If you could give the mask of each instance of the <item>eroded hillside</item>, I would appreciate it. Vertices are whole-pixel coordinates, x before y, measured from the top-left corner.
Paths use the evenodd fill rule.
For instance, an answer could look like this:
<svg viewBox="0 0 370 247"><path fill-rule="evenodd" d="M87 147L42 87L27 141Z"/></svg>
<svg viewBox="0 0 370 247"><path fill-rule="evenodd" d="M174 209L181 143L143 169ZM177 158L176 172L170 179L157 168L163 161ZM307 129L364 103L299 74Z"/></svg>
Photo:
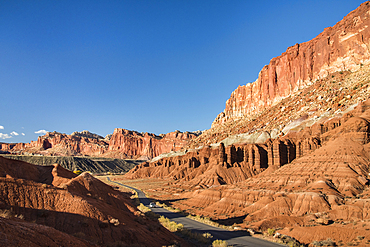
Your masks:
<svg viewBox="0 0 370 247"><path fill-rule="evenodd" d="M210 129L191 141L184 150L161 155L132 169L125 177L130 179L145 178L161 178L169 181L167 186L148 190L153 196L187 212L207 216L222 223L263 231L272 228L297 239L302 243L308 244L330 238L336 244L363 245L370 244L370 201L369 196L370 146L370 75L369 56L370 34L369 30L370 12L370 3L366 2L335 25L327 29L311 41L288 48L287 52L272 60L261 72L257 81L238 88L227 102L225 111L218 116Z"/></svg>
<svg viewBox="0 0 370 247"><path fill-rule="evenodd" d="M58 165L48 166L36 166L20 161L12 160L0 157L0 227L2 227L0 243L6 246L98 246L104 245L127 246L158 246L169 245L175 242L183 241L164 228L157 222L145 217L133 206L129 195L116 190L93 177L88 173L84 173L78 176ZM10 217L17 214L16 218ZM13 235L17 231L17 236Z"/></svg>

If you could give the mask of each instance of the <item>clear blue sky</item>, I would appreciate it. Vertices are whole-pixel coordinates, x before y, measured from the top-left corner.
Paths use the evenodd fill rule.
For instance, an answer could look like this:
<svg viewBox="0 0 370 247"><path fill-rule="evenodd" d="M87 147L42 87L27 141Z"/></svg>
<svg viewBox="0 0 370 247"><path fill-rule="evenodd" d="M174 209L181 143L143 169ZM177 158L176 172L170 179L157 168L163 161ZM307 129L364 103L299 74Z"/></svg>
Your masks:
<svg viewBox="0 0 370 247"><path fill-rule="evenodd" d="M104 136L113 132L115 127L158 134L176 130L191 131L208 129L216 116L222 111L232 91L240 85L255 81L261 68L273 58L284 52L287 47L310 40L322 32L325 27L332 26L350 12L359 6L363 1L336 0L328 1L306 1L174 0L161 1L151 0L110 1L2 0L0 4L0 83L1 87L0 106L0 142L30 142L43 133L38 130L55 131L69 134L75 131L87 130Z"/></svg>

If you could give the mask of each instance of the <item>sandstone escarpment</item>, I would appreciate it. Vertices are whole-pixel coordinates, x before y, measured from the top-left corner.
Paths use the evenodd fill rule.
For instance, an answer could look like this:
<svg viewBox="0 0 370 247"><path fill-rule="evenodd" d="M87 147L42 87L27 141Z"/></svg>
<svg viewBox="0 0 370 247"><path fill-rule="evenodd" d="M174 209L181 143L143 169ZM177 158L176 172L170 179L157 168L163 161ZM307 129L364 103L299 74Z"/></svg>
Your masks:
<svg viewBox="0 0 370 247"><path fill-rule="evenodd" d="M184 133L177 131L164 134L158 136L150 133L141 133L117 128L112 135L109 135L105 138L87 131L78 132L74 132L70 135L56 132L49 132L43 136L40 136L37 141L31 141L31 143L18 143L14 144L0 143L0 150L4 152L19 154L35 154L59 156L85 156L102 157L126 159L150 159L162 153L179 150L188 143L188 141L199 135L196 133L184 132Z"/></svg>
<svg viewBox="0 0 370 247"><path fill-rule="evenodd" d="M300 89L312 84L315 80L323 78L337 71L358 70L362 64L368 64L370 57L370 2L365 2L358 8L347 15L342 21L338 22L335 26L327 28L320 34L310 41L290 47L280 56L272 59L269 64L264 67L259 74L258 78L255 82L240 86L233 92L226 103L225 110L217 116L212 125L213 128L228 121L242 118L259 113Z"/></svg>
<svg viewBox="0 0 370 247"><path fill-rule="evenodd" d="M353 109L356 105L368 98L370 91L370 66L364 64L357 72L337 72L323 79L316 81L311 85L292 94L285 98L275 105L267 109L260 113L236 120L231 120L205 131L198 137L190 141L186 148L191 149L197 148L214 143L224 142L227 145L239 143L262 143L269 138L275 139L287 134L289 132L296 132L319 122L322 123L331 119L337 119Z"/></svg>
<svg viewBox="0 0 370 247"><path fill-rule="evenodd" d="M339 246L343 244L364 246L370 242L369 224L370 168L370 73L368 45L369 41L368 27L370 4L366 2L333 27L327 29L313 40L290 48L281 56L275 59L261 71L259 79L250 85L237 89L228 102L223 115L214 122L211 129L191 141L182 152L167 154L135 167L125 178L164 178L167 184L147 191L154 197L191 214L204 215L224 224L265 231L269 228L294 237L306 245L329 238ZM321 242L312 245L318 246Z"/></svg>
<svg viewBox="0 0 370 247"><path fill-rule="evenodd" d="M186 181L193 186L209 187L216 184L231 184L242 181L263 171L270 166L279 167L291 161L295 158L295 145L290 142L274 141L269 140L266 144L231 145L225 148L223 142L217 147L208 147L195 151L188 152L184 155L165 158L152 162L146 162L135 167L125 176L128 178L141 178L145 177L164 178L169 178L181 181Z"/></svg>
<svg viewBox="0 0 370 247"><path fill-rule="evenodd" d="M183 155L175 155L141 164L132 169L126 176L128 178L140 178L144 177L165 178L169 178L181 181L187 181L189 185L195 186L208 187L217 184L233 184L247 179L262 172L268 168L275 170L284 165L290 163L297 158L304 157L323 146L330 141L347 136L353 141L362 145L369 143L370 123L370 100L361 103L351 111L340 117L319 121L312 125L298 132L292 132L285 136L275 139L268 139L264 143L258 144L240 144L225 146L222 141L218 146L214 145L195 150L189 151Z"/></svg>
<svg viewBox="0 0 370 247"><path fill-rule="evenodd" d="M120 153L125 155L128 157L141 157L141 159L150 159L159 155L165 153L172 151L177 151L187 144L189 140L196 137L197 135L192 133L186 132L183 133L178 131L172 132L158 136L154 134L148 133L140 133L135 131L131 131L124 129L116 128L113 133L111 137L109 142L108 153Z"/></svg>
<svg viewBox="0 0 370 247"><path fill-rule="evenodd" d="M370 161L369 157L370 138L370 100L367 100L342 116L317 122L313 125L274 140L269 139L263 144L244 144L225 146L221 144L213 149L209 147L186 153L182 156L169 157L135 167L126 177L136 178L151 177L170 178L169 186L159 189L149 190L157 199L171 202L172 206L179 208L193 214L198 214L210 217L226 224L238 224L242 227L265 231L269 228L284 228L282 232L294 237L303 243L308 244L315 240L325 240L329 237L336 241L351 242L354 235L368 237L370 205L369 201ZM339 236L330 233L346 233ZM318 233L320 228L325 234ZM324 229L322 225L330 225ZM300 232L294 230L300 228Z"/></svg>

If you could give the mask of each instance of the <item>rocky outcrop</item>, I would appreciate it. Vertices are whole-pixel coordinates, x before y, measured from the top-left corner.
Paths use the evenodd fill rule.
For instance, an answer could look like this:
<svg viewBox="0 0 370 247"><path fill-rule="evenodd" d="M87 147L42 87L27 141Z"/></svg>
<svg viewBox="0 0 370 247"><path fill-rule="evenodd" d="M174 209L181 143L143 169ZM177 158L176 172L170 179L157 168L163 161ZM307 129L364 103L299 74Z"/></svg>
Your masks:
<svg viewBox="0 0 370 247"><path fill-rule="evenodd" d="M166 157L161 159L143 163L135 167L125 176L132 179L149 177L160 178L169 178L180 182L186 182L187 186L207 188L214 185L229 184L240 182L263 172L267 169L272 170L276 170L283 166L292 162L297 158L306 157L316 150L322 148L328 143L339 138L346 136L360 145L364 145L369 143L370 127L370 99L358 105L354 110L349 112L339 119L339 117L324 121L320 121L298 132L293 132L285 136L275 139L269 139L261 144L241 144L225 146L222 141L218 146L208 146L200 149L188 151L186 154Z"/></svg>
<svg viewBox="0 0 370 247"><path fill-rule="evenodd" d="M162 134L158 136L150 133L143 133L117 128L112 135L109 135L105 138L87 131L78 132L74 132L70 135L57 132L49 132L43 136L40 136L37 141L33 141L30 143L18 143L14 144L0 143L0 151L19 154L35 154L59 156L87 156L117 158L130 158L147 160L166 152L177 151L187 144L189 140L193 139L199 135L198 133L182 132L178 131Z"/></svg>
<svg viewBox="0 0 370 247"><path fill-rule="evenodd" d="M370 65L363 65L358 71L354 72L347 71L334 73L327 77L314 82L313 84L290 95L279 102L260 113L236 120L229 121L206 130L199 136L189 142L185 149L196 149L202 146L222 142L226 145L242 143L263 143L269 138L275 139L284 135L290 132L296 132L317 123L321 123L331 120L333 126L337 125L336 120L350 111L357 105L368 98L370 93ZM328 126L329 129L333 127Z"/></svg>
<svg viewBox="0 0 370 247"><path fill-rule="evenodd" d="M354 245L365 246L369 240L370 185L370 73L368 45L369 41L368 24L370 16L369 2L365 2L335 26L327 29L312 41L289 48L287 52L275 59L261 71L259 79L255 83L236 89L221 116L213 123L212 128L191 141L184 152L169 154L137 166L127 174L126 178L164 178L167 184L148 190L151 196L193 215L202 215L231 226L264 231L268 229L280 229L281 233L291 236L310 246L324 245L324 241L330 238L331 245Z"/></svg>
<svg viewBox="0 0 370 247"><path fill-rule="evenodd" d="M128 157L141 157L141 159L150 159L159 155L163 153L167 153L173 151L177 151L187 144L188 141L196 136L195 134L187 132L182 133L182 132L177 131L158 136L150 133L140 133L135 131L131 131L124 129L116 128L113 133L110 139L109 144L108 152L115 153L120 153L124 154Z"/></svg>
<svg viewBox="0 0 370 247"><path fill-rule="evenodd" d="M258 78L255 82L240 86L233 92L226 103L225 110L217 116L212 125L214 127L227 121L242 118L259 113L275 104L299 89L311 84L316 80L319 80L336 71L357 70L364 64L370 63L370 2L365 2L358 8L347 15L342 21L338 22L335 26L327 28L320 34L310 41L290 47L280 56L272 59L269 64L264 67L259 74Z"/></svg>
<svg viewBox="0 0 370 247"><path fill-rule="evenodd" d="M187 152L185 155L165 158L152 162L145 162L133 168L126 176L128 178L141 178L145 177L168 178L181 181L183 180L189 182L192 186L209 187L213 185L227 184L231 184L242 181L263 171L270 166L274 166L279 167L291 161L295 158L295 148L294 143L277 141L273 142L270 139L268 143L262 144L233 145L226 147L222 143L217 147L207 147L199 150Z"/></svg>
<svg viewBox="0 0 370 247"><path fill-rule="evenodd" d="M185 155L169 157L139 165L126 174L126 178L141 178L145 177L166 178L168 185L150 190L151 195L160 200L171 202L172 206L193 214L207 216L229 225L238 224L243 227L261 231L274 228L283 229L283 233L294 237L307 245L315 240L324 240L329 237L335 241L350 242L354 236L368 236L370 205L369 201L370 189L369 185L370 177L369 157L370 145L370 99L340 117L319 121L312 125L273 140L269 138L264 144L238 144L226 146L222 143L218 146L189 151ZM329 225L324 234L318 233L323 225ZM347 235L336 235L345 230L350 234ZM291 229L300 229L300 232Z"/></svg>
<svg viewBox="0 0 370 247"><path fill-rule="evenodd" d="M79 132L76 131L71 134L71 136L76 136L89 138L98 139L103 139L105 138L101 136L90 132L86 130Z"/></svg>
<svg viewBox="0 0 370 247"><path fill-rule="evenodd" d="M9 160L0 156L0 211L4 217L4 212L10 212L14 215L18 215L19 220L0 220L0 226L8 224L18 230L18 235L25 235L24 240L14 246L75 246L80 242L80 246L106 246L110 245L137 246L156 246L171 245L174 241L184 243L181 239L165 229L157 222L150 220L139 213L131 203L130 194L118 191L87 173L83 173L78 176L56 164L52 166L35 166L21 161ZM5 246L10 246L20 238L6 230L2 230L2 237L0 241ZM65 237L63 245L55 243L60 241L61 236ZM39 240L29 239L28 232ZM48 238L44 237L49 232ZM11 214L6 217L11 218ZM47 225L50 229L46 229Z"/></svg>
<svg viewBox="0 0 370 247"><path fill-rule="evenodd" d="M49 132L44 135L39 137L36 141L30 141L32 142L24 145L26 146L19 151L46 155L68 156L83 155L95 156L99 156L105 153L108 148L108 144L100 138L96 138L94 134L78 134L77 135L75 131L71 136L66 134L57 132Z"/></svg>

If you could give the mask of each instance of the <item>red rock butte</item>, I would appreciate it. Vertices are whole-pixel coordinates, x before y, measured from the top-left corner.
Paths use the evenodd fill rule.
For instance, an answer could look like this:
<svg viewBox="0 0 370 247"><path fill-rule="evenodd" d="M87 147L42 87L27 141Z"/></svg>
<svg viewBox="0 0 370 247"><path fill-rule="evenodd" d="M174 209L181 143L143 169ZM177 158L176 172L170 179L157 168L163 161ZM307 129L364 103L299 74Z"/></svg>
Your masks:
<svg viewBox="0 0 370 247"><path fill-rule="evenodd" d="M362 64L368 64L370 61L370 21L369 2L365 2L358 8L350 13L342 20L332 27L325 28L323 32L310 41L289 47L286 52L279 56L272 59L260 72L258 78L255 82L240 86L232 93L226 104L225 110L217 116L212 125L216 126L230 120L242 118L262 111L277 103L282 99L302 88L337 71L358 70Z"/></svg>

